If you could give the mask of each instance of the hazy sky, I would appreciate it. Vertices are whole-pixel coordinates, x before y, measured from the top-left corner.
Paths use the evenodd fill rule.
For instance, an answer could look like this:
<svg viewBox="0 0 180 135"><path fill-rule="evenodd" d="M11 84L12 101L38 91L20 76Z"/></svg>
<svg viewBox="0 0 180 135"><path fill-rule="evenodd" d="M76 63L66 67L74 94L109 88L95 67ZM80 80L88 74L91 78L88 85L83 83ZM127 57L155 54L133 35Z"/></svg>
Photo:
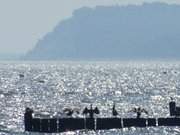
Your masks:
<svg viewBox="0 0 180 135"><path fill-rule="evenodd" d="M136 4L140 4L143 2L151 2L158 1L170 3L176 3L180 4L180 0L0 0L0 54L7 53L24 53L34 47L38 40L42 38L45 34L53 30L54 27L62 20L67 18L71 16L74 10L84 6L93 7L97 5L119 5Z"/></svg>

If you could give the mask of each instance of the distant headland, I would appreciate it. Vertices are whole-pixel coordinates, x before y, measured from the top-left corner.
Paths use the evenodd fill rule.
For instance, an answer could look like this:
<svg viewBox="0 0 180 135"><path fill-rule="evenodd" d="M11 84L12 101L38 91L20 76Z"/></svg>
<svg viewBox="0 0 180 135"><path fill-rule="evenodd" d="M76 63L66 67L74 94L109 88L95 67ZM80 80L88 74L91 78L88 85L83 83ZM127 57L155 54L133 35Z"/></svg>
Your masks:
<svg viewBox="0 0 180 135"><path fill-rule="evenodd" d="M85 7L77 10L73 13L72 17L59 23L54 29L53 31L49 33L39 41L35 47L25 55L23 59L28 60L64 60L68 59L72 60L84 59L82 60L91 59L147 59L152 59L171 58L180 59L180 52L179 54L180 47L180 5L170 5L162 3L144 3L143 5L115 6L107 7L99 6L93 9Z"/></svg>

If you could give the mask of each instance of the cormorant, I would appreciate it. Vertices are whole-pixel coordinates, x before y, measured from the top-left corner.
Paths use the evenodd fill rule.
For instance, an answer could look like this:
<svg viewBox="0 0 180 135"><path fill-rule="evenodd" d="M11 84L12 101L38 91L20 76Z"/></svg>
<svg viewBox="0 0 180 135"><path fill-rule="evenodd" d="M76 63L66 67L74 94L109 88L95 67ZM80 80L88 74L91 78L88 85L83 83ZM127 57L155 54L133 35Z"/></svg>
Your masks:
<svg viewBox="0 0 180 135"><path fill-rule="evenodd" d="M94 113L99 114L100 114L100 112L97 106L96 108L95 106Z"/></svg>
<svg viewBox="0 0 180 135"><path fill-rule="evenodd" d="M145 109L138 107L139 108L134 108L130 111L137 113L137 118L140 118L141 114L144 113L148 115L148 113Z"/></svg>
<svg viewBox="0 0 180 135"><path fill-rule="evenodd" d="M68 116L72 116L72 115L74 112L72 109L68 108L67 108L62 111Z"/></svg>
<svg viewBox="0 0 180 135"><path fill-rule="evenodd" d="M114 102L112 110L112 114L113 116L117 116L118 114L117 110L115 108L115 104Z"/></svg>
<svg viewBox="0 0 180 135"><path fill-rule="evenodd" d="M91 118L94 118L94 114L99 114L100 112L98 108L96 106L94 110L91 103L90 109L89 109L86 107L83 111L83 115L85 115L89 114L90 119Z"/></svg>
<svg viewBox="0 0 180 135"><path fill-rule="evenodd" d="M84 108L86 109L84 109L82 114L85 115L89 114L87 113L89 112L87 107Z"/></svg>

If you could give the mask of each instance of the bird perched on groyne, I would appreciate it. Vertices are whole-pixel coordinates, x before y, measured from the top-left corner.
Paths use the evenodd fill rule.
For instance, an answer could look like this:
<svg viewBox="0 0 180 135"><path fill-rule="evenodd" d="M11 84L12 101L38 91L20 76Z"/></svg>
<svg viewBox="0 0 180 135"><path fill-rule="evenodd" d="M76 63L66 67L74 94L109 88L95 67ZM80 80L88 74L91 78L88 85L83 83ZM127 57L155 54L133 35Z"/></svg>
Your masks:
<svg viewBox="0 0 180 135"><path fill-rule="evenodd" d="M115 102L113 105L112 111L112 115L116 117L118 114L118 113L115 107Z"/></svg>

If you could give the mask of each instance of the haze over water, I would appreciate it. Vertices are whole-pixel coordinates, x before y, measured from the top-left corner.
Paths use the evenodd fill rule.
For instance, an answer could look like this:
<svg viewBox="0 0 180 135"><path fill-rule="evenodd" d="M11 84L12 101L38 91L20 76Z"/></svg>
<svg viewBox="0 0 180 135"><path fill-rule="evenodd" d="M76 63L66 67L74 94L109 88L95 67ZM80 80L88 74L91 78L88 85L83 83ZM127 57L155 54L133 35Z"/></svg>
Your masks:
<svg viewBox="0 0 180 135"><path fill-rule="evenodd" d="M20 135L29 134L24 132L23 115L25 107L31 107L37 112L47 112L52 114L55 112L61 112L62 108L69 107L75 108L81 111L86 106L88 106L92 103L94 107L97 106L101 112L98 117L106 117L111 116L111 109L114 101L115 102L119 113L119 117L136 117L136 115L127 111L131 110L134 107L140 106L149 111L149 116L144 115L141 117L165 117L169 116L168 103L170 100L170 96L174 97L177 101L178 105L180 100L180 62L161 62L155 61L149 62L146 61L142 62L23 62L1 62L0 65L0 123L0 135ZM174 135L180 133L179 127L159 127L157 128L143 128L145 129L133 128L120 130L98 131L83 131L71 132L70 134L101 134L105 135L122 134L126 135L131 134L139 135L140 134L146 135L153 134ZM24 77L19 76L22 73ZM83 117L81 116L73 116L76 117Z"/></svg>

